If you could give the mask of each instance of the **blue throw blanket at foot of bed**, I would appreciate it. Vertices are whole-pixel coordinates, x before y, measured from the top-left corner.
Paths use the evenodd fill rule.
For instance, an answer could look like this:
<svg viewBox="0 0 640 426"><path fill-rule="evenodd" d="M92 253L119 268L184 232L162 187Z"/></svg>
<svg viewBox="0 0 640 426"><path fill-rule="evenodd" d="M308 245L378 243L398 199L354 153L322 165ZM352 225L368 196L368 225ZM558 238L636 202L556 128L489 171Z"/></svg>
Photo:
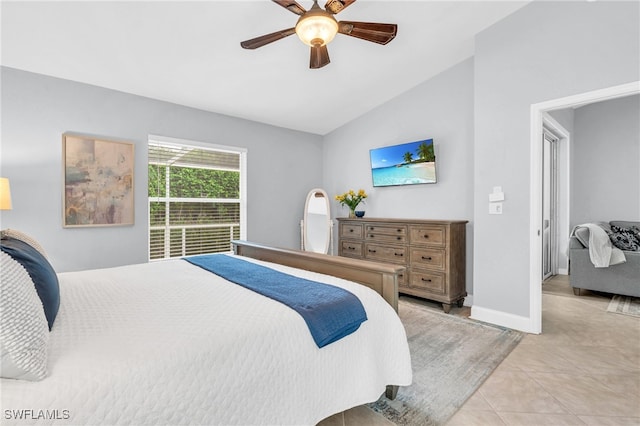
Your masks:
<svg viewBox="0 0 640 426"><path fill-rule="evenodd" d="M323 347L352 333L358 329L361 323L367 320L366 312L359 299L348 291L338 287L301 278L280 272L273 269L250 262L221 254L187 257L185 260L232 282L287 305L301 315L305 321L318 347Z"/></svg>

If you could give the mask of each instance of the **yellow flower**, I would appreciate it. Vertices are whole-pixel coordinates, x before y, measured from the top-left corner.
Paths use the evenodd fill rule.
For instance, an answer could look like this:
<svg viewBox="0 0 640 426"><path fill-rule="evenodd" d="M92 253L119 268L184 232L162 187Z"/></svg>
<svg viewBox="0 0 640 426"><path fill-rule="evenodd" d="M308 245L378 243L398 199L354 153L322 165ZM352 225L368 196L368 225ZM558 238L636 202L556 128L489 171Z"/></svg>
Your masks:
<svg viewBox="0 0 640 426"><path fill-rule="evenodd" d="M359 189L357 193L353 190L349 190L349 191L339 195L336 195L335 198L340 204L344 206L344 205L348 206L351 210L355 210L356 207L368 197L364 189Z"/></svg>

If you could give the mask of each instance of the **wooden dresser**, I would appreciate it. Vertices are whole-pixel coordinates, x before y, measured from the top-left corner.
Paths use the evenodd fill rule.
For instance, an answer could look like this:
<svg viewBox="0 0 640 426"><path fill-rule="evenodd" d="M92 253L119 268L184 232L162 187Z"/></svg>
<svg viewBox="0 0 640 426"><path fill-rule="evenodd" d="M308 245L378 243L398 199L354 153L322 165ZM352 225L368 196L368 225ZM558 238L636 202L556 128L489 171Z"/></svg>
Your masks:
<svg viewBox="0 0 640 426"><path fill-rule="evenodd" d="M461 307L467 294L465 289L466 275L466 221L422 220L402 219L365 218L361 219L339 218L339 256L404 265L406 269L405 273L399 277L399 292L441 302L445 313L449 312L453 303Z"/></svg>

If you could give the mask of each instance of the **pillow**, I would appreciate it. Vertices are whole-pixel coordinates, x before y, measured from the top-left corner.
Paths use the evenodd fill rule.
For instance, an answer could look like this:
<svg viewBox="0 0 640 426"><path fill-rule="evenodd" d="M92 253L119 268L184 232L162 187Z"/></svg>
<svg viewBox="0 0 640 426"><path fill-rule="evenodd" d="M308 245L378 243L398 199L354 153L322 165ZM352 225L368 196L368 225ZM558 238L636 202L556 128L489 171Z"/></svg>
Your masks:
<svg viewBox="0 0 640 426"><path fill-rule="evenodd" d="M2 313L0 317L0 376L4 378L31 380L40 380L46 377L47 357L47 347L49 335L48 325L40 299L35 289L34 283L23 266L4 252L0 252L0 292L2 296L0 300L0 309Z"/></svg>
<svg viewBox="0 0 640 426"><path fill-rule="evenodd" d="M0 240L0 250L10 256L24 267L35 285L36 291L42 302L49 329L51 330L58 311L60 302L59 285L56 273L44 256L37 250L23 241L10 237L5 237Z"/></svg>
<svg viewBox="0 0 640 426"><path fill-rule="evenodd" d="M630 229L612 225L611 228L611 232L609 233L609 237L613 245L621 250L626 251L640 251L640 240L637 239L635 233Z"/></svg>
<svg viewBox="0 0 640 426"><path fill-rule="evenodd" d="M24 242L28 244L42 254L46 258L48 258L42 246L33 238L19 231L11 229L6 229L1 231L0 230L0 234L2 238L6 237L10 237Z"/></svg>

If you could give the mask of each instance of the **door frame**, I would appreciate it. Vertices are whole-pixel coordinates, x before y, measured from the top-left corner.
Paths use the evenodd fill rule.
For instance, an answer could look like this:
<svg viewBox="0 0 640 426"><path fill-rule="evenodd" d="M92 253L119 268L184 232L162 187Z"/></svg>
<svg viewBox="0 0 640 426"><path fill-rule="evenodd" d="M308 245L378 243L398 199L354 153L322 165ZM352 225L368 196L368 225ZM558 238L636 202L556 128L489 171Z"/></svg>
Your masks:
<svg viewBox="0 0 640 426"><path fill-rule="evenodd" d="M542 332L542 286L540 276L542 268L542 234L541 230L542 212L542 142L543 116L545 112L554 110L580 106L632 95L640 94L640 80L629 83L542 102L531 105L530 114L530 215L529 223L530 241L530 269L529 273L530 287L529 328L528 332L538 334Z"/></svg>

